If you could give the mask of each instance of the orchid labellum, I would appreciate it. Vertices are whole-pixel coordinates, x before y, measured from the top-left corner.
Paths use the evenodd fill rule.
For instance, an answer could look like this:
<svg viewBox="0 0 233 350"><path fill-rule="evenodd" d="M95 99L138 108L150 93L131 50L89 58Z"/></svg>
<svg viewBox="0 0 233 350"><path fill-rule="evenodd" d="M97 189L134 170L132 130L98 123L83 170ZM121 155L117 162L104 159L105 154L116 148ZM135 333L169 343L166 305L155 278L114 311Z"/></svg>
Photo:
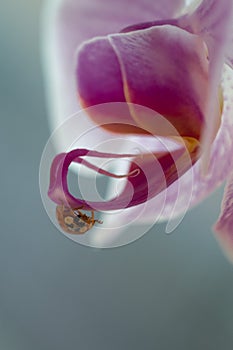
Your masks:
<svg viewBox="0 0 233 350"><path fill-rule="evenodd" d="M215 228L220 241L233 256L233 187L232 183L233 149L233 88L231 84L233 76L233 0L208 0L187 2L183 0L123 0L117 1L107 0L57 0L49 4L45 18L45 64L51 120L54 127L66 121L77 113L75 127L65 128L58 144L66 143L72 133L82 137L69 150L65 149L54 157L50 171L49 198L61 208L69 208L72 212L86 210L93 213L121 210L120 215L113 213L110 218L125 225L132 214L140 211L146 202L147 208L139 222L151 222L159 212L162 219L168 218L172 207L174 217L187 210L187 201L191 205L196 204L227 179L221 215ZM86 168L111 178L125 179L120 193L107 200L92 201L72 195L68 185L68 170L71 164L78 164L76 171ZM123 169L116 165L114 172L95 164L95 158L100 162L107 159L128 160L128 168ZM122 142L117 151L110 148L99 150L96 143L121 138ZM137 152L127 147L127 139L142 145ZM93 230L94 221L84 214L79 214L79 219L83 217ZM66 220L71 230L76 217L72 215ZM85 130L96 129L90 138L85 137ZM161 197L165 190L166 194L161 214ZM79 119L80 113L86 116Z"/></svg>

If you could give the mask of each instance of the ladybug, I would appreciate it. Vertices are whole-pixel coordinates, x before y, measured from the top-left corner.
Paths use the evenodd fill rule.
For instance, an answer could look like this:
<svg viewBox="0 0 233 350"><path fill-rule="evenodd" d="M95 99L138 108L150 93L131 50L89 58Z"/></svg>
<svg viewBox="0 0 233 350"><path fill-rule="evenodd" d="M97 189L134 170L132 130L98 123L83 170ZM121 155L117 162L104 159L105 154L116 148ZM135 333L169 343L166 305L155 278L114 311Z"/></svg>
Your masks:
<svg viewBox="0 0 233 350"><path fill-rule="evenodd" d="M97 222L101 224L103 223L102 221L94 219L94 211L91 211L91 216L85 215L87 214L82 213L81 208L73 208L67 207L63 205L60 205L56 207L56 216L59 224L62 229L63 230L67 233L72 234L83 234L90 230L94 225Z"/></svg>

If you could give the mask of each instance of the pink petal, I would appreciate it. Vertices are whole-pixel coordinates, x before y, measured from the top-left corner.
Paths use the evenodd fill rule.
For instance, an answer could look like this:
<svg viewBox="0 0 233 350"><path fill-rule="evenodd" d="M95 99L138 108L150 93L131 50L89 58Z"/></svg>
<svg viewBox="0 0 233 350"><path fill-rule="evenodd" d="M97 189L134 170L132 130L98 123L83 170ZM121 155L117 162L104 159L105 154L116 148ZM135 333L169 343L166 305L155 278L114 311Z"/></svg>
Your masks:
<svg viewBox="0 0 233 350"><path fill-rule="evenodd" d="M214 227L214 229L216 232L216 236L221 245L232 262L233 262L233 174L232 172L230 176L228 179L225 190L224 197L222 203L222 208L220 216L217 222ZM231 167L233 164L233 162L231 162Z"/></svg>
<svg viewBox="0 0 233 350"><path fill-rule="evenodd" d="M221 107L218 104L218 99L215 99L219 92L218 88L221 77L224 62L227 52L227 48L232 37L230 30L232 26L233 16L233 2L230 0L217 1L219 0L204 0L191 17L191 24L193 31L201 36L207 44L210 63L210 70L209 93L208 104L206 110L206 115L208 116L206 128L203 134L203 140L202 145L205 150L206 148L206 156L204 159L209 156L211 144L216 134L219 124L219 111Z"/></svg>
<svg viewBox="0 0 233 350"><path fill-rule="evenodd" d="M180 135L199 138L204 121L203 113L206 107L208 84L208 61L206 55L206 47L200 38L176 27L168 26L159 26L143 30L122 34L111 35L106 38L99 38L86 43L79 50L77 70L78 91L85 106L106 102L125 101L147 107L157 112L160 118L162 114L177 130ZM156 135L160 134L157 117L153 118L151 114L139 116L132 105L131 110L131 117L122 115L123 121L126 122L125 118L133 125L132 117L138 127L145 128ZM111 124L111 118L116 118L113 112L102 116L102 120L95 116L90 116L100 125L107 121ZM163 134L168 135L169 131L164 130Z"/></svg>
<svg viewBox="0 0 233 350"><path fill-rule="evenodd" d="M161 26L142 31L120 35L111 36L110 39L118 57L125 86L125 94L127 102L136 103L148 107L164 116L177 130L180 135L199 138L204 121L203 112L206 101L206 90L208 78L208 64L204 43L196 36L188 33L178 28L170 26ZM144 115L140 118L136 113L133 116L142 128L146 124L151 133L157 134L157 125L156 120L147 118L147 121Z"/></svg>

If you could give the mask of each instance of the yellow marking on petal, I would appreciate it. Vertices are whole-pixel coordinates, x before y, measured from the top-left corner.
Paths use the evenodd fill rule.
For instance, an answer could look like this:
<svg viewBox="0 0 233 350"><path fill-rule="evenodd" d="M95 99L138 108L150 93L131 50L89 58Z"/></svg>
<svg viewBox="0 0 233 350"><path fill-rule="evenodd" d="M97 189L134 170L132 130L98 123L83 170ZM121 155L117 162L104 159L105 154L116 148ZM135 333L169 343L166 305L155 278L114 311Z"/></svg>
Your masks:
<svg viewBox="0 0 233 350"><path fill-rule="evenodd" d="M190 154L191 153L196 149L196 148L200 146L200 141L198 139L191 137L187 137L171 136L173 137L169 137L169 139L173 140L177 143L183 146L185 145Z"/></svg>
<svg viewBox="0 0 233 350"><path fill-rule="evenodd" d="M224 105L224 103L223 90L221 86L219 86L219 98L220 112L221 116L222 116Z"/></svg>
<svg viewBox="0 0 233 350"><path fill-rule="evenodd" d="M199 154L199 149L200 143L197 139L190 137L174 137L170 138L176 141L184 147L185 147L183 152L180 156L174 163L166 174L166 178L172 177L176 172L177 174L179 179L184 173L187 170L192 167L193 164L197 161Z"/></svg>
<svg viewBox="0 0 233 350"><path fill-rule="evenodd" d="M109 122L107 118L107 115L104 115L104 116L99 113L97 113L98 109L93 108L94 106L88 104L85 99L84 99L78 94L79 103L83 109L86 109L86 112L93 122L105 130L113 133L116 134L120 133L121 134L148 134L147 130L140 128L140 126L136 126L131 124L119 123ZM132 115L131 110L130 113L131 117Z"/></svg>

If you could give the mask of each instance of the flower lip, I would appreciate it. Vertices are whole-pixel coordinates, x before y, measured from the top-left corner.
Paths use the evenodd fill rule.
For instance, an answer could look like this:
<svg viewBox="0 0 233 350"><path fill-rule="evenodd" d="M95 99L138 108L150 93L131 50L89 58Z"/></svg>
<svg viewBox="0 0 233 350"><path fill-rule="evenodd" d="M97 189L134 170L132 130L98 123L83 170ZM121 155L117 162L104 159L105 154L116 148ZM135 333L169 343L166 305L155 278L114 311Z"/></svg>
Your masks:
<svg viewBox="0 0 233 350"><path fill-rule="evenodd" d="M148 200L160 192L176 180L180 176L179 171L183 174L191 165L195 160L197 156L198 146L194 140L187 139L186 142L189 151L187 159L187 149L181 148L177 149L171 155L168 151L155 154L141 154L137 156L130 154L112 154L94 151L90 151L85 149L75 149L65 154L63 153L56 156L51 166L50 185L48 192L49 197L55 202L60 205L64 205L73 208L82 208L85 210L97 210L95 211L121 209L127 207L135 206ZM74 197L69 191L67 182L68 168L72 162L77 162L94 170L104 175L116 177L127 177L127 182L121 194L117 197L107 202L87 202ZM85 156L107 158L123 158L121 157L133 158L128 175L115 175L100 168L96 167L82 158ZM192 162L188 163L189 159Z"/></svg>

